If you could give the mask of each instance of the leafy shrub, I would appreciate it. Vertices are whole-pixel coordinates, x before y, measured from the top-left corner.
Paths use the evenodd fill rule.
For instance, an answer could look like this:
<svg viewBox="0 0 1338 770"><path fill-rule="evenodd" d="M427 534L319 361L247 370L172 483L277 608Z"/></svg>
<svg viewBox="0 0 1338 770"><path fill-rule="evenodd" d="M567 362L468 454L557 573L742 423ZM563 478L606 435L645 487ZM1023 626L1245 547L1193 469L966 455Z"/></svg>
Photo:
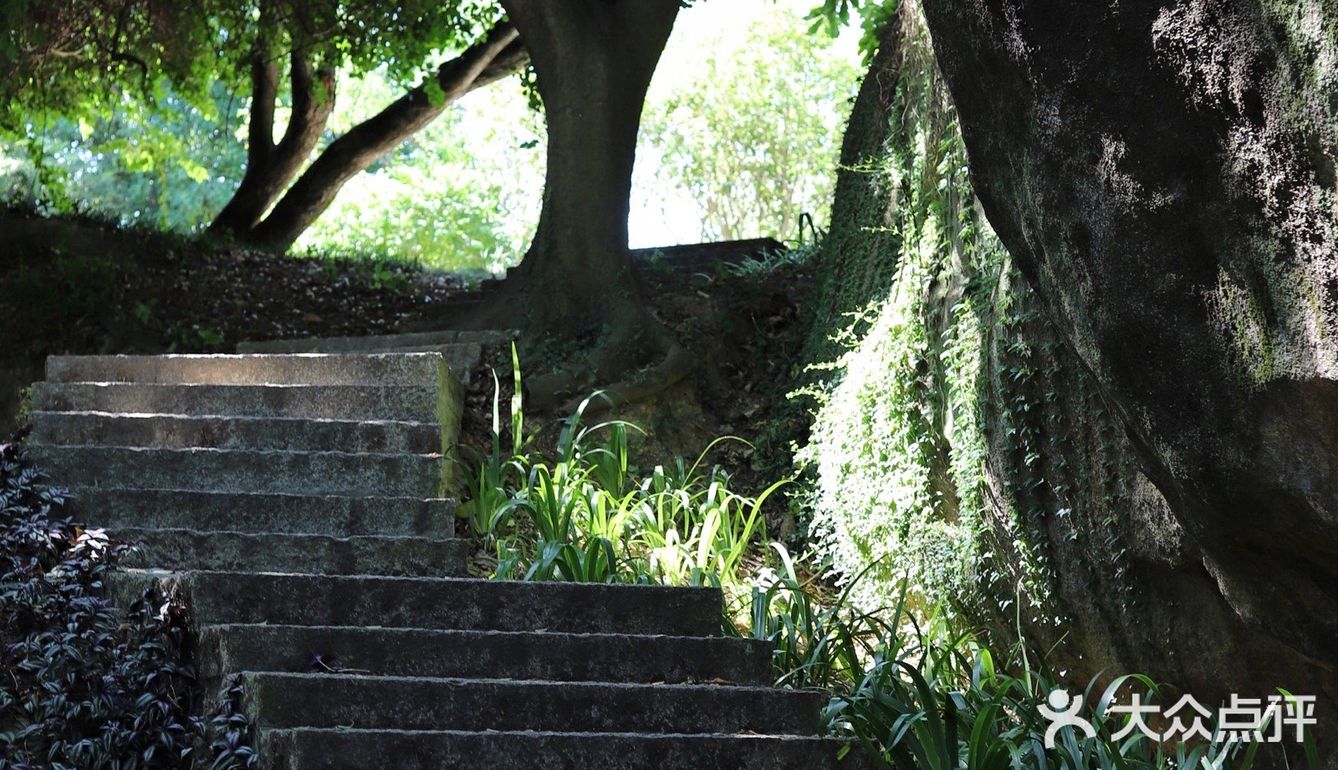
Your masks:
<svg viewBox="0 0 1338 770"><path fill-rule="evenodd" d="M254 734L253 725L243 710L244 692L243 680L239 674L233 674L227 678L222 691L219 706L210 718L210 747L213 758L208 770L248 770L256 766L259 758L252 745Z"/></svg>
<svg viewBox="0 0 1338 770"><path fill-rule="evenodd" d="M154 588L146 591L123 612L112 606L105 596L106 580L133 547L110 541L102 531L81 528L65 514L63 491L47 486L41 473L28 464L15 443L0 444L0 643L6 675L0 682L0 767L96 770L140 770L190 767L207 753L224 762L216 768L250 766L226 751L203 752L207 737L195 673L189 662L193 642L184 604Z"/></svg>
<svg viewBox="0 0 1338 770"><path fill-rule="evenodd" d="M914 658L880 654L854 689L833 698L826 712L833 733L851 735L875 757L880 768L926 770L942 768L1077 768L1145 770L1251 768L1263 744L1224 740L1216 725L1206 727L1213 739L1156 741L1137 729L1117 739L1131 719L1109 709L1121 688L1137 688L1144 704L1156 701L1163 688L1141 674L1118 676L1102 691L1092 681L1083 693L1084 717L1096 731L1091 738L1072 728L1058 731L1053 748L1045 748L1045 735L1051 724L1040 710L1048 695L1059 686L1044 670L1028 666L1025 657L1010 659L1011 668L995 664L995 657L965 636L922 645ZM1319 768L1312 737L1306 739L1305 761L1291 766Z"/></svg>

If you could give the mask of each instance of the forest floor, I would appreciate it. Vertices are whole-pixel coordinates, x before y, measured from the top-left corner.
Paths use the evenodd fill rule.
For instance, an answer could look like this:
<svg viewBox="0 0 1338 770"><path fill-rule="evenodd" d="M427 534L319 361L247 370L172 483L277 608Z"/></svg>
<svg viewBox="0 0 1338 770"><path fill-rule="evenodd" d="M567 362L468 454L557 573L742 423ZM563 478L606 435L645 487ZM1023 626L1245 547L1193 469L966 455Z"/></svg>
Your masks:
<svg viewBox="0 0 1338 770"><path fill-rule="evenodd" d="M51 354L230 353L240 341L295 337L366 335L430 329L452 304L478 300L465 284L453 275L387 259L324 259L289 257L159 233L121 229L84 218L45 219L15 212L0 212L0 427L4 434L16 427L22 389L42 377L43 360ZM645 403L631 404L618 414L649 431L641 454L657 462L676 454L694 458L714 437L730 434L761 442L758 452L740 442L723 443L711 457L737 474L742 485L783 474L790 442L803 428L802 411L788 403L783 389L793 380L806 326L800 319L806 292L813 282L808 265L770 243L759 242L736 247L703 245L641 252L637 256L655 311L701 363L694 376ZM510 352L493 350L467 396L465 441L479 446L490 443L493 366L504 384L510 380ZM526 340L522 347L535 362L521 371L532 377L582 351L565 349L558 341ZM568 404L544 414L526 410L530 426L555 425Z"/></svg>
<svg viewBox="0 0 1338 770"><path fill-rule="evenodd" d="M212 353L231 352L239 341L291 337L361 335L392 332L427 306L463 292L464 286L452 276L386 260L318 260L283 257L243 249L211 246L201 240L153 232L121 229L86 219L48 219L6 212L0 216L0 377L0 429L13 429L21 389L40 378L45 357L55 354Z"/></svg>

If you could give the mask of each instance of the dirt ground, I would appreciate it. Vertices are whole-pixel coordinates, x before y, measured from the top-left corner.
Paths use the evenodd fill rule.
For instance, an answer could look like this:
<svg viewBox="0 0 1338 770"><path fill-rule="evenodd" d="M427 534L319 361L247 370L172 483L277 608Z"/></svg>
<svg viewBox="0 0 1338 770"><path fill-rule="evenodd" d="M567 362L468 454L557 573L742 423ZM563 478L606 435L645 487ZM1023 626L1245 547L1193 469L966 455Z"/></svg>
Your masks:
<svg viewBox="0 0 1338 770"><path fill-rule="evenodd" d="M480 297L452 275L389 261L328 260L280 256L159 234L120 230L87 220L48 220L10 213L0 219L0 432L17 428L22 389L42 377L42 362L51 354L231 352L239 341L314 336L366 335L426 329L453 304L477 302ZM802 302L814 279L808 266L786 259L775 241L690 245L636 253L656 313L691 351L697 364L692 376L652 397L623 407L617 414L647 431L637 448L643 463L666 462L676 455L694 458L717 436L734 435L758 444L756 450L741 442L723 442L707 460L732 470L741 489L784 474L791 439L804 429L802 413L784 398L803 341ZM502 408L509 404L510 350L501 348L490 351L469 392L463 441L481 447L490 446L494 368L503 384ZM524 375L536 377L584 351L560 340L522 340ZM544 429L540 443L553 441L571 404L563 403L542 411L527 410L527 424Z"/></svg>

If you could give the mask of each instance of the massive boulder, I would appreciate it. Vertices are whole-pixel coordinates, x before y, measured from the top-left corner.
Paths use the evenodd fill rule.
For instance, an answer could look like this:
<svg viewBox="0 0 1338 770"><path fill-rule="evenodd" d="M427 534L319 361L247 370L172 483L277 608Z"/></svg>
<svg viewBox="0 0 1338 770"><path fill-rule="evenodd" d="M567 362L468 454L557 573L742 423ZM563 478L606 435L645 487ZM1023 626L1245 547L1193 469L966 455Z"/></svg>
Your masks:
<svg viewBox="0 0 1338 770"><path fill-rule="evenodd" d="M1127 576L1142 595L1141 614L1122 618L1132 643L1118 657L1200 694L1268 695L1275 686L1321 695L1321 720L1338 721L1338 470L1338 192L1338 8L1322 0L1088 0L923 0L939 64L957 108L976 191L990 222L1036 292L1045 313L1126 433L1141 475L1152 483L1144 498L1170 516L1133 511L1144 564Z"/></svg>

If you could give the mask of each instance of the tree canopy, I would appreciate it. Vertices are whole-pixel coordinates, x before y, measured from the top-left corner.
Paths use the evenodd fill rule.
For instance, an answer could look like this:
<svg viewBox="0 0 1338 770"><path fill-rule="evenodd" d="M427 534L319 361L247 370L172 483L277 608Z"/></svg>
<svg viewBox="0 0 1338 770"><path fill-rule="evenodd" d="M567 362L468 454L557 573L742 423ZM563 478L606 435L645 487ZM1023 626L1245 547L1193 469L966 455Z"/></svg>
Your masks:
<svg viewBox="0 0 1338 770"><path fill-rule="evenodd" d="M502 15L499 6L485 0L410 1L393 3L339 0L176 3L159 0L58 0L54 2L7 0L0 9L7 22L0 34L0 117L7 128L39 111L53 110L68 114L107 106L107 100L161 95L168 84L181 96L203 100L217 80L243 90L249 87L249 63L257 38L265 38L277 59L293 52L359 73L385 66L392 77L407 83L424 75L437 53L464 48L481 38Z"/></svg>
<svg viewBox="0 0 1338 770"><path fill-rule="evenodd" d="M141 125L156 122L155 114L193 112L202 120L220 122L220 95L229 103L249 99L246 171L236 192L215 221L218 229L250 237L266 212L298 177L326 128L335 100L336 71L358 76L375 70L408 90L343 143L271 223L266 237L286 247L327 205L342 183L438 115L446 103L519 67L524 53L500 23L503 11L495 3L473 0L384 4L375 2L211 2L187 6L148 0L5 4L4 14L11 22L0 37L0 130L30 147L29 157L41 168L44 158L33 123L62 119L80 126L85 136L106 115L138 114ZM166 130L150 130L126 147L132 167L180 165L197 182L207 176ZM47 196L60 200L62 179L46 172ZM279 116L286 122L281 138L273 136ZM286 83L288 99L279 96Z"/></svg>

